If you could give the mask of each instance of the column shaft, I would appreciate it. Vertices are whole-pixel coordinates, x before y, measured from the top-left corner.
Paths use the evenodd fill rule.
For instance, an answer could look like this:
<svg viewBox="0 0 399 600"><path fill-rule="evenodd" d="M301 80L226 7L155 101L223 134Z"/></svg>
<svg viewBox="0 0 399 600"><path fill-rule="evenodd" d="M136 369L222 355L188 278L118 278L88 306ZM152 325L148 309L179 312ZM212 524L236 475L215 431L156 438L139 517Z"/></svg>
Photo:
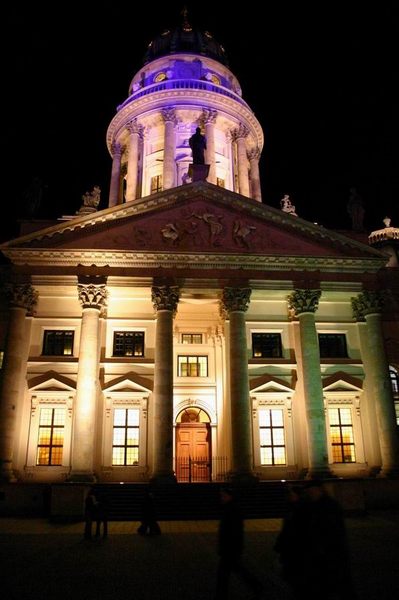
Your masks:
<svg viewBox="0 0 399 600"><path fill-rule="evenodd" d="M329 474L328 460L327 439L323 395L323 390L320 366L320 358L317 334L315 324L315 318L313 313L299 313L300 332L305 402L307 419L308 431L309 475L312 477L324 476Z"/></svg>
<svg viewBox="0 0 399 600"><path fill-rule="evenodd" d="M237 142L237 153L238 169L239 189L239 193L245 196L249 197L250 195L249 187L248 166L248 161L246 149L246 142L244 137L238 137Z"/></svg>
<svg viewBox="0 0 399 600"><path fill-rule="evenodd" d="M250 174L251 186L252 198L260 202L262 201L261 188L260 182L259 163L259 152L254 152L249 155L250 165Z"/></svg>
<svg viewBox="0 0 399 600"><path fill-rule="evenodd" d="M136 123L131 124L129 129L130 133L130 139L128 160L128 164L126 184L126 201L136 200L137 194L138 170L138 158L139 136L139 127Z"/></svg>
<svg viewBox="0 0 399 600"><path fill-rule="evenodd" d="M170 189L174 187L175 183L175 126L174 121L169 120L165 120L164 147L163 179L163 189Z"/></svg>
<svg viewBox="0 0 399 600"><path fill-rule="evenodd" d="M13 471L13 453L14 445L17 409L21 393L21 380L26 369L25 350L25 334L27 309L20 306L14 306L10 308L7 340L4 357L4 362L2 371L1 399L0 440L0 456L1 466L0 479L7 481L14 481L15 477Z"/></svg>
<svg viewBox="0 0 399 600"><path fill-rule="evenodd" d="M121 162L122 148L118 143L113 146L113 159L111 177L110 185L109 202L109 207L119 204L120 183L121 167Z"/></svg>
<svg viewBox="0 0 399 600"><path fill-rule="evenodd" d="M215 118L211 119L211 118L205 121L205 135L207 143L206 156L206 163L209 164L209 171L207 179L208 182L216 185L217 180L216 175L215 152L215 133L214 135L215 127Z"/></svg>
<svg viewBox="0 0 399 600"><path fill-rule="evenodd" d="M93 469L95 423L97 396L99 332L99 317L100 313L98 308L83 308L80 342L76 397L74 416L74 429L72 453L72 468L71 479L81 481L86 480L90 481L94 479Z"/></svg>

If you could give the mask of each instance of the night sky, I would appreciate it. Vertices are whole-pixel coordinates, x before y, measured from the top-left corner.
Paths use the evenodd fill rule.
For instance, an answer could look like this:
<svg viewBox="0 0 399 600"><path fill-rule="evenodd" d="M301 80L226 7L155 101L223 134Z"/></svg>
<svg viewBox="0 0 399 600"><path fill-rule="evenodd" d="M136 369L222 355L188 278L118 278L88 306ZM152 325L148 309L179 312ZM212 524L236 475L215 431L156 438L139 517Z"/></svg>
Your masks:
<svg viewBox="0 0 399 600"><path fill-rule="evenodd" d="M240 81L244 98L254 111L264 130L265 142L260 165L263 201L278 208L283 194L289 194L299 216L332 228L349 229L351 224L346 208L351 186L356 188L365 206L365 228L369 231L383 227L382 220L388 214L399 227L399 66L398 53L399 27L394 2L372 2L369 9L364 2L350 0L329 2L276 0L261 3L241 2L250 12L231 9L232 2L187 2L191 25L211 32L225 48L231 69ZM2 27L14 39L3 56L3 189L3 209L7 203L12 214L10 222L1 224L0 239L8 239L17 233L14 221L27 216L26 199L30 185L36 176L43 182L43 202L34 216L42 218L73 214L81 206L81 195L98 185L102 188L101 209L106 207L111 169L111 159L106 148L105 133L118 105L126 99L129 83L139 69L148 43L165 29L181 23L183 2L167 2L160 8L147 1L136 11L137 1L72 2L22 2L6 7Z"/></svg>

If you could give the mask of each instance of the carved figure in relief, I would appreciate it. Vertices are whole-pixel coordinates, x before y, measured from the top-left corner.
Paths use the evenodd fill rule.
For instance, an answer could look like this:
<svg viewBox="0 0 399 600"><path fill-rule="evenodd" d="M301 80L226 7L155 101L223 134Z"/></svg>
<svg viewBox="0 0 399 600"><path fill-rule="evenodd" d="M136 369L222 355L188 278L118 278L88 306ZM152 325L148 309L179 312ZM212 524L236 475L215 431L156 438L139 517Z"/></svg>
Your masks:
<svg viewBox="0 0 399 600"><path fill-rule="evenodd" d="M281 209L282 211L293 215L293 216L297 216L296 212L295 211L295 207L291 202L289 195L284 195L284 196L280 201Z"/></svg>
<svg viewBox="0 0 399 600"><path fill-rule="evenodd" d="M163 238L167 240L171 240L174 244L176 244L179 238L179 232L176 226L172 223L167 223L161 230Z"/></svg>
<svg viewBox="0 0 399 600"><path fill-rule="evenodd" d="M249 244L247 238L256 228L255 226L249 225L243 223L239 220L234 222L233 229L233 238L235 242L242 246L249 248Z"/></svg>

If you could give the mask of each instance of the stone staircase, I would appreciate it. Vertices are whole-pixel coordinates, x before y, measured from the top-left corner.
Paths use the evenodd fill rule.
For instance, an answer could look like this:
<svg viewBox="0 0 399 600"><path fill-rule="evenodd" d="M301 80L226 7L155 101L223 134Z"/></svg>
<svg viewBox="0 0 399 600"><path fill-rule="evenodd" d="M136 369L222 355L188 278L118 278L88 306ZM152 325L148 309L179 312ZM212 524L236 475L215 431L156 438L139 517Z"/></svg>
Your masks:
<svg viewBox="0 0 399 600"><path fill-rule="evenodd" d="M218 519L220 512L219 493L220 483L187 483L151 486L151 490L154 494L158 520L195 520ZM284 516L286 497L284 484L280 482L260 482L245 486L236 487L236 497L242 509L245 518L278 518ZM134 520L139 520L141 503L148 488L147 484L124 483L124 484L113 483L103 484L94 485L97 494L103 498L108 508L109 520L115 521Z"/></svg>

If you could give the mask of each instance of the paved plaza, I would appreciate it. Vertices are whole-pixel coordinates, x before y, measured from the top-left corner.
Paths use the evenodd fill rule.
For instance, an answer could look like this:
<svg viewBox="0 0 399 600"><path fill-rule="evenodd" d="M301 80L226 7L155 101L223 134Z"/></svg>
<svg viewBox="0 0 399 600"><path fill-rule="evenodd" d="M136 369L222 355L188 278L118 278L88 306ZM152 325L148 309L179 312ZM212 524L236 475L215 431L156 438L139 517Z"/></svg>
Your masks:
<svg viewBox="0 0 399 600"><path fill-rule="evenodd" d="M83 523L65 524L52 524L43 519L0 519L0 551L2 588L7 600L112 600L127 598L134 600L167 600L176 598L183 600L212 600L214 595L217 558L216 549L218 521L161 521L162 535L158 537L142 537L136 534L137 522L110 522L108 540L83 541ZM399 597L399 511L378 511L363 517L352 517L347 519L353 575L359 600L390 600ZM272 547L281 525L281 519L258 519L245 522L246 540L245 562L263 582L265 587L264 598L270 600L290 600L291 595L279 577L279 565ZM230 600L243 600L249 596L247 591L233 576Z"/></svg>

